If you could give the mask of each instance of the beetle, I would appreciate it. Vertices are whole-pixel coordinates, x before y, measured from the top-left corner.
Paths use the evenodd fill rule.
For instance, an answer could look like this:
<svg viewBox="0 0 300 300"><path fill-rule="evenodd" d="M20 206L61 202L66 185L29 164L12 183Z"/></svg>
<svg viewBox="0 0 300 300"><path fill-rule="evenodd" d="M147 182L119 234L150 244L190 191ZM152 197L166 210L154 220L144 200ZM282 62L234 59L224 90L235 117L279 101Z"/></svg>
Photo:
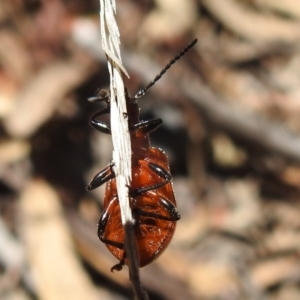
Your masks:
<svg viewBox="0 0 300 300"><path fill-rule="evenodd" d="M150 143L149 134L158 128L162 123L162 119L155 119L144 121L140 120L140 114L137 99L144 95L149 88L155 84L169 68L198 41L194 40L167 64L165 68L143 89L138 92L135 97L129 97L125 88L125 95L127 110L126 118L128 119L129 130L132 148L132 180L129 187L130 205L134 221L134 230L139 258L139 268L150 263L160 255L169 243L175 231L176 223L180 218L176 205L168 159L164 151L158 148L151 147ZM113 166L112 161L107 167L95 175L89 184L87 190L92 190L107 182L104 200L104 209L99 221L97 234L100 240L105 243L110 252L118 259L119 263L112 267L110 271L121 270L124 264L128 264L124 247L124 230L121 219L121 215ZM103 115L110 113L110 96L105 90L101 90L96 97L87 99L92 102L104 101L107 107L91 116L90 125L102 133L111 134L110 126L98 119Z"/></svg>

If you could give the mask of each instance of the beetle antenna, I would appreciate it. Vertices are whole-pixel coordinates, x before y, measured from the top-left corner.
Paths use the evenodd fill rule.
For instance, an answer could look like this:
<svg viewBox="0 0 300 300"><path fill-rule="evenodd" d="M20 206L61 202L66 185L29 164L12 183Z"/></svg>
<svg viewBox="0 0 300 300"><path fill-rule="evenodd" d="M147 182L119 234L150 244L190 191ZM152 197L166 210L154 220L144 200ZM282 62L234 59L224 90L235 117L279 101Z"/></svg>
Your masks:
<svg viewBox="0 0 300 300"><path fill-rule="evenodd" d="M195 39L189 44L179 53L170 61L154 79L154 80L149 83L146 87L140 90L139 91L135 96L134 98L136 99L141 97L156 83L172 65L184 55L197 43L197 39Z"/></svg>

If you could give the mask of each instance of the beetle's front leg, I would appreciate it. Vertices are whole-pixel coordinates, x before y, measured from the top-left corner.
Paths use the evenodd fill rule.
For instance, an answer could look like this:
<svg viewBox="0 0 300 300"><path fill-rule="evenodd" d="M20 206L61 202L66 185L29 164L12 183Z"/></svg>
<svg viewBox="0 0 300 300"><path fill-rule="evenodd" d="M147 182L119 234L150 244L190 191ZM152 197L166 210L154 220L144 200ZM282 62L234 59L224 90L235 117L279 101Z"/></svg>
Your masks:
<svg viewBox="0 0 300 300"><path fill-rule="evenodd" d="M97 118L102 115L110 113L110 108L108 107L96 113L91 117L90 121L90 125L96 129L97 130L103 133L107 134L111 134L111 129L109 125L103 122L98 120Z"/></svg>

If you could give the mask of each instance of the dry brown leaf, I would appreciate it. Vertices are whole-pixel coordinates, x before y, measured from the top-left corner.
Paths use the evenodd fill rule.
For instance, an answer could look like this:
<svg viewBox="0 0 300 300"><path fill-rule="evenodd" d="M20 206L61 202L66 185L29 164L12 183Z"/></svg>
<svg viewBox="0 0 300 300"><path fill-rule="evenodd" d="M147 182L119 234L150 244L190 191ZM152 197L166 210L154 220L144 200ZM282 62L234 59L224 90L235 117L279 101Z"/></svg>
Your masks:
<svg viewBox="0 0 300 300"><path fill-rule="evenodd" d="M281 18L277 18L272 16L264 15L263 14L250 9L238 1L230 0L201 0L201 2L210 13L226 27L238 35L251 40L256 43L287 43L292 44L300 40L300 23L285 20Z"/></svg>
<svg viewBox="0 0 300 300"><path fill-rule="evenodd" d="M155 0L158 8L146 16L144 21L141 27L140 33L142 37L146 36L152 40L158 42L171 39L182 35L192 27L197 18L197 13L196 2L193 0L192 1L178 0L174 2L173 0Z"/></svg>
<svg viewBox="0 0 300 300"><path fill-rule="evenodd" d="M75 251L70 232L63 215L63 211L58 197L54 190L45 182L41 180L33 180L27 187L21 195L20 204L20 215L21 219L20 228L24 241L28 257L39 299L43 300L88 299L97 299L93 285L79 262L79 258L75 255Z"/></svg>
<svg viewBox="0 0 300 300"><path fill-rule="evenodd" d="M31 81L20 93L16 103L15 109L5 118L4 123L5 128L12 136L25 138L31 135L44 123L49 119L60 102L67 93L71 91L89 76L92 71L90 63L88 62L80 64L79 62L72 61L74 62L57 62L45 68L35 77Z"/></svg>

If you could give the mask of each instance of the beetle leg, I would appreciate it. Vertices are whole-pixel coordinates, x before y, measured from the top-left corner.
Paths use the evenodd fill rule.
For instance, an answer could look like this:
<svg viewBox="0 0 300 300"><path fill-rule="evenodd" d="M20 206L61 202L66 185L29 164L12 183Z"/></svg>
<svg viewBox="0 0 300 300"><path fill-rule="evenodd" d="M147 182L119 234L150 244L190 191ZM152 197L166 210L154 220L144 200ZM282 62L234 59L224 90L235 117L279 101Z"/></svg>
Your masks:
<svg viewBox="0 0 300 300"><path fill-rule="evenodd" d="M109 240L105 239L99 236L99 238L102 242L111 246L114 246L115 247L123 250L124 249L124 245L125 244L116 242Z"/></svg>
<svg viewBox="0 0 300 300"><path fill-rule="evenodd" d="M143 121L139 123L136 124L130 128L130 132L134 132L139 131L144 134L147 134L154 131L162 124L162 120L160 119L153 119L151 120Z"/></svg>
<svg viewBox="0 0 300 300"><path fill-rule="evenodd" d="M91 117L90 122L91 126L95 128L97 130L103 133L107 134L111 134L111 130L110 126L105 123L101 121L97 120L98 117L102 115L107 114L110 112L110 108L108 107L96 113Z"/></svg>
<svg viewBox="0 0 300 300"><path fill-rule="evenodd" d="M121 259L119 263L115 265L111 268L111 272L117 271L121 271L123 267L125 264L125 257ZM124 253L125 255L125 252Z"/></svg>
<svg viewBox="0 0 300 300"><path fill-rule="evenodd" d="M98 173L97 173L89 184L87 188L88 191L92 190L98 187L106 182L111 179L115 177L115 174L112 167L113 165L111 162L107 167Z"/></svg>
<svg viewBox="0 0 300 300"><path fill-rule="evenodd" d="M106 102L109 107L110 97L109 93L106 90L102 89L100 90L98 90L96 94L97 94L96 96L88 98L87 100L90 102Z"/></svg>
<svg viewBox="0 0 300 300"><path fill-rule="evenodd" d="M162 185L166 184L171 181L172 177L170 173L160 166L156 164L149 162L148 164L149 168L159 176L164 179L165 179L165 183Z"/></svg>
<svg viewBox="0 0 300 300"><path fill-rule="evenodd" d="M105 239L100 236L99 235L99 239L102 243L110 245L123 250L124 249L124 245L125 244L116 242L109 240Z"/></svg>
<svg viewBox="0 0 300 300"><path fill-rule="evenodd" d="M115 247L120 249L124 249L124 244L106 239L103 237L105 232L106 227L109 216L108 211L108 207L102 214L98 223L98 225L97 234L100 240L104 243Z"/></svg>
<svg viewBox="0 0 300 300"><path fill-rule="evenodd" d="M142 209L136 208L134 211L134 213L140 215L140 216L151 217L157 219L165 220L170 221L177 221L181 218L176 207L173 203L166 199L161 197L159 202L164 209L168 212L170 216L168 217L164 216L160 214L145 211Z"/></svg>
<svg viewBox="0 0 300 300"><path fill-rule="evenodd" d="M160 199L160 203L170 215L170 219L168 220L174 221L178 221L181 217L179 213L178 212L177 208L172 202L167 199L161 197Z"/></svg>
<svg viewBox="0 0 300 300"><path fill-rule="evenodd" d="M97 234L99 238L102 242L106 244L123 250L124 248L124 243L121 243L113 241L103 238L105 230L109 216L108 211L108 207L103 213L98 223L98 227ZM124 254L123 257L118 264L114 265L111 269L111 272L117 271L121 271L125 263L125 259L126 255L124 250Z"/></svg>
<svg viewBox="0 0 300 300"><path fill-rule="evenodd" d="M100 240L104 243L115 247L120 249L124 249L124 244L109 240L103 238L103 237L108 219L109 215L108 216L107 208L103 213L99 221L98 226L97 234ZM125 256L126 258L125 251L124 252L124 256L120 261L119 263L115 265L111 268L111 272L117 271L121 271L125 263Z"/></svg>
<svg viewBox="0 0 300 300"><path fill-rule="evenodd" d="M171 181L172 177L170 173L165 170L165 169L158 165L150 162L148 162L148 167L155 173L160 177L164 179L162 182L148 186L141 187L133 190L130 190L130 196L134 198L135 197L144 193L150 190L152 190L157 189L165 185Z"/></svg>

